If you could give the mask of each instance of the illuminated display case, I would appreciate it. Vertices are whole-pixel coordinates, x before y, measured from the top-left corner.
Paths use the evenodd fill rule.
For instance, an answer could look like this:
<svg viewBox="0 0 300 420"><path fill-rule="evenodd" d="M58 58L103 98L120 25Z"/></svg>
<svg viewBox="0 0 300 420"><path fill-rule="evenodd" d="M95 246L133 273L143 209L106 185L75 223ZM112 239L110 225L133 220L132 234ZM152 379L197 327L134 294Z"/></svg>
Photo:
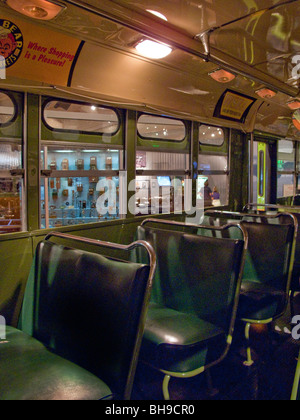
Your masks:
<svg viewBox="0 0 300 420"><path fill-rule="evenodd" d="M119 218L119 172L123 151L116 149L108 149L98 148L93 145L63 144L54 144L43 142L41 152L41 176L41 228L51 228L103 221Z"/></svg>

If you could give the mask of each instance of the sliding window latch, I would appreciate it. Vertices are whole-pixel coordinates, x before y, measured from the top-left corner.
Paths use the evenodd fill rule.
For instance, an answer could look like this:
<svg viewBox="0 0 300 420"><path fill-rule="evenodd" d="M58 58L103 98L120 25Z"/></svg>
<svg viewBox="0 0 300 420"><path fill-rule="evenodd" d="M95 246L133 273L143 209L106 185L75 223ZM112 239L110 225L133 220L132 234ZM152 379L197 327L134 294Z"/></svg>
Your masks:
<svg viewBox="0 0 300 420"><path fill-rule="evenodd" d="M43 169L42 171L41 169L41 176L43 177L50 178L52 173L52 170L47 170Z"/></svg>
<svg viewBox="0 0 300 420"><path fill-rule="evenodd" d="M23 177L25 173L25 170L23 169L13 169L9 171L11 176L14 177Z"/></svg>

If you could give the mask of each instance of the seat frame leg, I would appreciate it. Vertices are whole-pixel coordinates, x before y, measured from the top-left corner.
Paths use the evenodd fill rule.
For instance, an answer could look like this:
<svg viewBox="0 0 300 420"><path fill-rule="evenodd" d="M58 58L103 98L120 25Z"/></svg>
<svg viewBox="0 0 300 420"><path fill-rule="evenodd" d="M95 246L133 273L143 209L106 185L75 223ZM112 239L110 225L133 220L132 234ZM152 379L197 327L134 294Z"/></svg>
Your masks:
<svg viewBox="0 0 300 420"><path fill-rule="evenodd" d="M163 382L162 391L163 389L163 395L165 400L168 401L170 400L169 388L169 384L171 377L170 375L165 375Z"/></svg>
<svg viewBox="0 0 300 420"><path fill-rule="evenodd" d="M299 384L300 380L300 351L299 353L298 360L296 369L294 382L292 392L291 399L292 401L296 401L298 397Z"/></svg>
<svg viewBox="0 0 300 420"><path fill-rule="evenodd" d="M206 375L207 384L208 390L208 395L211 397L215 397L219 392L219 390L213 387L213 381L210 369L209 369L205 371Z"/></svg>
<svg viewBox="0 0 300 420"><path fill-rule="evenodd" d="M294 317L296 313L294 304L294 300L296 292L295 290L291 290L290 295L290 302L291 314L291 318L293 318Z"/></svg>
<svg viewBox="0 0 300 420"><path fill-rule="evenodd" d="M243 362L244 366L251 367L254 363L253 359L252 358L252 354L250 344L250 333L251 323L247 322L245 328L245 336L247 344L247 359L244 363Z"/></svg>

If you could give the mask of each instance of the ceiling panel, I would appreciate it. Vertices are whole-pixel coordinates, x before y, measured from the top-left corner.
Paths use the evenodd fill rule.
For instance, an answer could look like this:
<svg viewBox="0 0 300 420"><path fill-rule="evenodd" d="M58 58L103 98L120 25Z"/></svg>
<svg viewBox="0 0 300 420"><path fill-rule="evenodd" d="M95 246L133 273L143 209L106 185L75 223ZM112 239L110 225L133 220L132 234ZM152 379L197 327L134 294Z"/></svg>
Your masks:
<svg viewBox="0 0 300 420"><path fill-rule="evenodd" d="M300 1L294 2L277 7L271 10L259 12L251 16L233 23L215 31L212 34L210 40L213 47L267 74L292 86L299 84L292 78L294 65L292 61L294 57L300 55Z"/></svg>
<svg viewBox="0 0 300 420"><path fill-rule="evenodd" d="M140 12L149 14L148 10L156 11L164 15L167 19L169 24L193 36L212 28L218 27L263 9L271 7L277 4L289 1L290 0L225 0L170 0L112 0L112 2L121 5L126 8ZM87 0L84 2L95 5L99 7L99 0Z"/></svg>

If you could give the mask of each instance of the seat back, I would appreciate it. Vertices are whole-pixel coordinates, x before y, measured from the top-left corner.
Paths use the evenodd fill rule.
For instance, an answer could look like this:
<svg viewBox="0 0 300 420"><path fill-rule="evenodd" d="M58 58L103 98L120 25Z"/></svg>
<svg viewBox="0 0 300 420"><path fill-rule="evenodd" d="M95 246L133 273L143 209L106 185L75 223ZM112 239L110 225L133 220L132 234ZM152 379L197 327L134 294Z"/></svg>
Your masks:
<svg viewBox="0 0 300 420"><path fill-rule="evenodd" d="M21 322L22 330L39 340L56 354L77 364L101 378L119 398L127 400L130 396L146 315L146 306L149 301L154 266L111 260L101 255L62 246L49 241L43 241L38 245L28 283L23 306Z"/></svg>
<svg viewBox="0 0 300 420"><path fill-rule="evenodd" d="M189 234L178 231L155 228L144 225L138 228L138 238L148 241L154 247L157 257L157 268L154 280L152 296L152 301L159 304L178 311L195 315L202 319L219 326L231 336L240 288L245 242L241 240L222 239ZM176 228L176 224L171 226Z"/></svg>
<svg viewBox="0 0 300 420"><path fill-rule="evenodd" d="M214 212L210 211L205 213L210 223L221 225L225 224L233 217L243 225L248 232L249 240L248 249L243 278L243 282L249 282L258 283L269 286L281 292L285 292L286 298L284 304L285 308L288 301L288 294L290 289L294 265L296 245L296 240L298 233L298 224L297 220L292 214L286 213L277 213L274 215L269 215L261 213L257 214L236 213L224 212ZM284 310L281 306L280 312Z"/></svg>
<svg viewBox="0 0 300 420"><path fill-rule="evenodd" d="M268 205L270 204L262 206L266 211L268 210L287 211L293 215L297 220L298 224L298 228L296 238L295 256L292 274L291 285L291 291L300 291L300 231L299 227L300 223L300 207L292 207L276 205ZM282 216L278 219L278 223L285 224L290 222L290 218L286 216ZM255 204L248 204L245 206L245 210L250 210L259 206ZM271 220L268 221L271 222Z"/></svg>
<svg viewBox="0 0 300 420"><path fill-rule="evenodd" d="M288 293L290 281L290 266L292 255L292 250L294 234L294 230L292 225L280 225L249 222L241 222L246 229L249 235L249 240L248 255L246 261L243 281L247 281L269 285L278 290Z"/></svg>

